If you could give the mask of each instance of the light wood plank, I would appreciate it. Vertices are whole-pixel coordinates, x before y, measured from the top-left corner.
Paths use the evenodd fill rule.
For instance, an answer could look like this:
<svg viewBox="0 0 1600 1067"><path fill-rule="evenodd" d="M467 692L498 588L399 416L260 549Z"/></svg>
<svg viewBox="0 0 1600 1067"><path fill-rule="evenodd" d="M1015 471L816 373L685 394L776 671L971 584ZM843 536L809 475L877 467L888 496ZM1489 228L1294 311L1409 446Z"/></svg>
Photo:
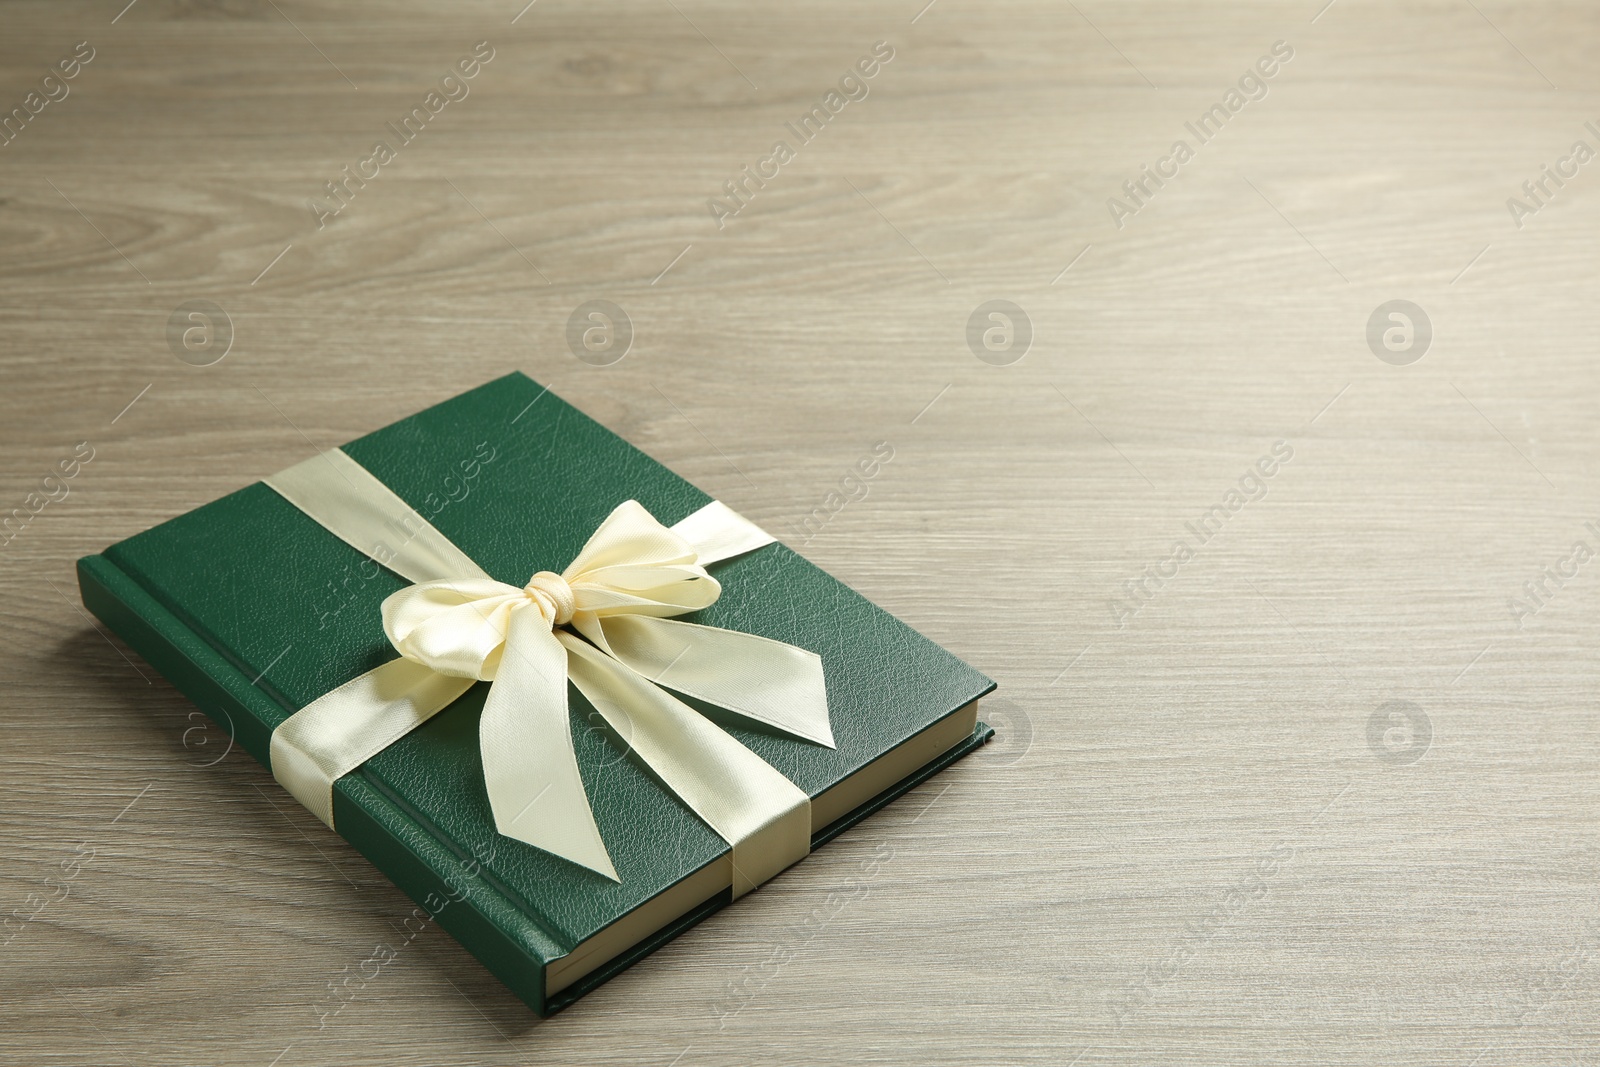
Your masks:
<svg viewBox="0 0 1600 1067"><path fill-rule="evenodd" d="M80 39L97 56L0 154L0 506L13 507L78 440L97 450L70 490L2 550L0 907L21 909L72 856L86 857L68 892L0 947L0 1055L17 1063L666 1064L1586 1064L1600 1060L1596 683L1596 563L1588 563L1519 626L1507 603L1600 523L1595 399L1600 162L1587 165L1518 230L1505 201L1599 122L1593 5L1550 2L1077 3L814 4L780 10L709 1L520 7L519 3L137 3L10 3L0 18L0 106L11 107ZM877 440L896 458L801 551L999 680L998 742L556 1017L541 1024L439 930L416 939L369 993L318 1029L327 982L400 934L406 898L276 789L266 771L188 718L190 706L73 606L73 559L511 368L521 368L732 506L787 537ZM479 77L320 231L306 205L482 39L496 50ZM723 229L706 204L881 39L894 60ZM1105 204L1281 38L1296 56L1120 230ZM1110 604L1281 439L1295 455L1122 626ZM587 367L565 349L567 315L595 296L627 309L637 341L615 367ZM232 317L234 348L214 367L180 363L164 336L175 306L213 299ZM1020 363L990 367L966 348L967 316L991 298L1025 307L1035 340ZM1396 368L1367 349L1367 316L1395 297L1421 304L1436 334L1424 359ZM1418 762L1384 762L1368 744L1369 719L1394 700L1421 708L1433 734ZM797 925L836 888L866 887L807 939Z"/></svg>

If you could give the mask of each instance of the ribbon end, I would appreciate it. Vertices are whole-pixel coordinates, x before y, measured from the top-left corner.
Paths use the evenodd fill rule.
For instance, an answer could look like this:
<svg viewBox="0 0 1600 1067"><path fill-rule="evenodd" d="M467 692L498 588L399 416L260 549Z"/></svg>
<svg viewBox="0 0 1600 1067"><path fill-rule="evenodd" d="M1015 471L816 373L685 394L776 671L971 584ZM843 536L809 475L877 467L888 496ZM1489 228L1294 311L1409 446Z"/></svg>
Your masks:
<svg viewBox="0 0 1600 1067"><path fill-rule="evenodd" d="M539 613L525 610L511 614L504 653L478 725L487 794L498 832L620 882L590 807L573 748L566 695L567 653L546 628Z"/></svg>
<svg viewBox="0 0 1600 1067"><path fill-rule="evenodd" d="M621 880L605 850L602 846L597 853L584 858L568 856L563 857L603 876L615 883L620 884Z"/></svg>
<svg viewBox="0 0 1600 1067"><path fill-rule="evenodd" d="M808 650L794 649L802 655L797 657L791 686L783 693L777 705L769 709L765 716L755 715L795 736L834 750L837 746L832 728L826 692L825 674L820 657Z"/></svg>
<svg viewBox="0 0 1600 1067"><path fill-rule="evenodd" d="M810 721L786 726L787 731L798 737L818 744L830 749L836 749L837 747L830 723L825 719L821 721Z"/></svg>
<svg viewBox="0 0 1600 1067"><path fill-rule="evenodd" d="M576 811L568 814L566 825L546 823L520 832L515 824L501 824L497 817L497 830L503 835L518 840L602 875L615 882L621 882L592 818L578 820Z"/></svg>

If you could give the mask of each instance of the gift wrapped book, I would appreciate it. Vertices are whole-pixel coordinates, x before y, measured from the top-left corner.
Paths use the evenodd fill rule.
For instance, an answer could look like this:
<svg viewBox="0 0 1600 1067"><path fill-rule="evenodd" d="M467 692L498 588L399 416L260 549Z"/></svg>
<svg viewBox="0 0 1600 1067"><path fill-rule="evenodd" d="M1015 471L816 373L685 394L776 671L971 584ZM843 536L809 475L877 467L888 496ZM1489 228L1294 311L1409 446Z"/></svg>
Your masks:
<svg viewBox="0 0 1600 1067"><path fill-rule="evenodd" d="M84 604L263 763L299 801L362 852L540 1015L559 1009L987 740L976 705L993 683L521 374L510 374L79 561Z"/></svg>

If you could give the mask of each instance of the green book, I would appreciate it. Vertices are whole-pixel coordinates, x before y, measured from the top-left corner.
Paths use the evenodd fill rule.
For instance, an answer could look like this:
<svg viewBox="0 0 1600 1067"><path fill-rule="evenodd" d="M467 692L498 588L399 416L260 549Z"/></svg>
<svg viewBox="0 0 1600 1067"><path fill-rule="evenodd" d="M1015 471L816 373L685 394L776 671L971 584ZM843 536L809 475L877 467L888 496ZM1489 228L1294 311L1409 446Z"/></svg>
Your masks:
<svg viewBox="0 0 1600 1067"><path fill-rule="evenodd" d="M729 846L653 777L570 684L571 725L581 776L620 883L496 832L483 779L477 722L488 685L479 681L452 705L334 784L334 821L339 832L542 1016L554 1012L730 901ZM380 603L407 583L322 527L266 485L259 482L78 561L85 606L267 766L272 732L290 713L397 655L381 628ZM684 698L811 796L814 849L988 739L992 732L976 719L977 702L994 683L778 542L711 567L723 590L720 600L682 620L751 633L811 650L822 658L836 748L826 748ZM515 372L342 446L496 579L519 586L538 570L561 571L615 506L632 498L669 526L708 504L710 497L520 373Z"/></svg>

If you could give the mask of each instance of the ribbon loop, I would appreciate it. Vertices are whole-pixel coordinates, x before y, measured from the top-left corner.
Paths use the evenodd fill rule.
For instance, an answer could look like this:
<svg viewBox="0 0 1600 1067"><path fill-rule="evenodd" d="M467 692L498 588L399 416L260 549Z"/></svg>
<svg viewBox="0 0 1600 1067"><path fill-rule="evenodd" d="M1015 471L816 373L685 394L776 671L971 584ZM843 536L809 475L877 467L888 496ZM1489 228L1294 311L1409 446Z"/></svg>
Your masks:
<svg viewBox="0 0 1600 1067"><path fill-rule="evenodd" d="M494 679L513 613L532 606L524 590L488 579L446 580L411 585L387 597L381 606L385 631L392 644L404 657L448 675L486 680Z"/></svg>

